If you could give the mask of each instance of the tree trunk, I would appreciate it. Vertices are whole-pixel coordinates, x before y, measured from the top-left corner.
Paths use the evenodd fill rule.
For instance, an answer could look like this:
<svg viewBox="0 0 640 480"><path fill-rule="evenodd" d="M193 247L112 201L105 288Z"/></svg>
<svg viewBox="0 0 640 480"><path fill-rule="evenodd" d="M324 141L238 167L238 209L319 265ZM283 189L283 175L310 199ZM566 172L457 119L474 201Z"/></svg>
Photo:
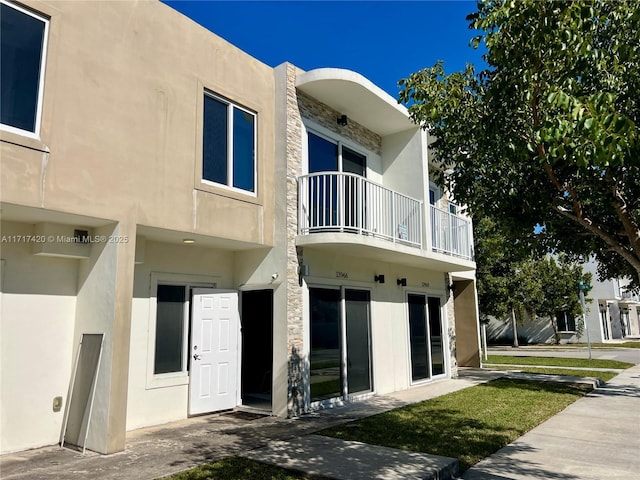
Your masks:
<svg viewBox="0 0 640 480"><path fill-rule="evenodd" d="M557 321L556 316L551 316L551 324L554 334L554 342L557 346L560 342L560 340L557 328Z"/></svg>
<svg viewBox="0 0 640 480"><path fill-rule="evenodd" d="M513 307L511 310L512 316L512 320L513 340L513 347L515 348L519 347L518 337L517 326L515 310Z"/></svg>

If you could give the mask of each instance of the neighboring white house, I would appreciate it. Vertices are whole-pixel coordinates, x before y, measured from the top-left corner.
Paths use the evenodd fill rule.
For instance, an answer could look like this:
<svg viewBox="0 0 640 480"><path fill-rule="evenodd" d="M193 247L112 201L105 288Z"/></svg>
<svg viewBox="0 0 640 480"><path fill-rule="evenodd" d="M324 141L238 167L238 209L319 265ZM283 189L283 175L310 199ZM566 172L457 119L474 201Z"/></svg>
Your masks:
<svg viewBox="0 0 640 480"><path fill-rule="evenodd" d="M598 281L596 271L597 266L593 261L584 265L584 270L593 273L593 288L588 295L593 301L588 308L587 320L591 341L600 342L623 339L629 337L640 337L640 296L627 290L629 282L623 279L615 279L604 281Z"/></svg>
<svg viewBox="0 0 640 480"><path fill-rule="evenodd" d="M428 138L396 101L360 74L340 69L301 70L287 63L272 69L160 2L61 2L54 0L1 1L2 79L0 142L1 273L0 300L0 453L6 453L64 442L107 454L125 449L127 431L227 409L248 408L279 416L294 416L329 405L408 388L457 375L457 366L479 366L479 341L471 221L438 196L430 197Z"/></svg>
<svg viewBox="0 0 640 480"><path fill-rule="evenodd" d="M572 318L565 312L557 312L557 327L562 343L568 343L587 342L587 330L591 342L600 343L632 337L636 338L640 337L640 296L627 290L629 282L623 279L616 279L600 281L597 276L597 265L594 260L583 264L583 271L592 273L592 288L586 295L587 304L586 321L586 328L582 328L580 334L581 317ZM554 332L550 319L543 319L539 318L534 321L530 320L518 325L518 336L527 340L530 344L555 342ZM487 327L488 341L507 340L513 339L511 322L491 319Z"/></svg>

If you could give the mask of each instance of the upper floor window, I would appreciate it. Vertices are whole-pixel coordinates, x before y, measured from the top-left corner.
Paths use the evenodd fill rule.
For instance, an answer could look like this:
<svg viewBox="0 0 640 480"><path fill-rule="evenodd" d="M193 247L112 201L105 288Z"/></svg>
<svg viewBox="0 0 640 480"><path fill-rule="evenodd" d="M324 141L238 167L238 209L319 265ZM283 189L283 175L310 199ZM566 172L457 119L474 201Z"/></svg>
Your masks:
<svg viewBox="0 0 640 480"><path fill-rule="evenodd" d="M432 182L429 182L429 200L431 205L435 205L439 202L442 197L442 193L441 189Z"/></svg>
<svg viewBox="0 0 640 480"><path fill-rule="evenodd" d="M332 141L308 131L308 157L309 161L308 168L309 173L328 171L335 171L353 173L362 176L366 176L366 156L347 147L341 143Z"/></svg>
<svg viewBox="0 0 640 480"><path fill-rule="evenodd" d="M255 133L256 115L249 111L221 98L205 92L204 99L203 132L203 169L202 176L203 180L245 191L255 193L256 164L255 159Z"/></svg>
<svg viewBox="0 0 640 480"><path fill-rule="evenodd" d="M0 0L0 113L2 128L15 133L37 135L39 130L43 90L44 65L46 53L46 42L48 27L47 20L27 10L2 0Z"/></svg>

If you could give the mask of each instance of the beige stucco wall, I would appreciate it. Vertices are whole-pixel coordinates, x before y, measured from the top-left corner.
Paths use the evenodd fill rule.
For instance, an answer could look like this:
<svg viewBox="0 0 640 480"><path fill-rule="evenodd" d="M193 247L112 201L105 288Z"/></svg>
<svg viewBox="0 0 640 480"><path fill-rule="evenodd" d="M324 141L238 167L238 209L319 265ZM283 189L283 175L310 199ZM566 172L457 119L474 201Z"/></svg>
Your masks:
<svg viewBox="0 0 640 480"><path fill-rule="evenodd" d="M218 254L223 265L233 264L237 247L262 249L268 258L275 241L274 210L274 89L273 70L158 1L113 2L109 1L75 2L25 0L25 5L50 19L41 128L37 139L0 130L0 200L3 205L31 206L32 210L3 208L3 214L23 223L36 223L33 218L77 214L92 218L93 234L115 234L128 238L128 242L92 244L89 258L72 262L76 265L75 288L65 307L70 322L67 341L58 344L62 357L73 357L79 337L87 331L105 333L105 346L87 447L106 454L124 449L129 384L130 338L138 339L138 297L133 299L135 240L139 226L151 227L152 232L174 232L174 242L187 237L223 239L227 251ZM256 195L202 183L202 108L205 89L256 113ZM245 261L238 279L226 268L227 288L238 288L243 280L255 282L272 275L273 261ZM221 267L199 259L169 254L159 266L199 273L206 264L209 273ZM16 322L27 306L24 297L6 297L9 307L3 322ZM23 449L57 441L59 424L55 440L42 440L25 428ZM37 282L34 294L38 304L49 305L46 282ZM38 408L50 408L49 391L38 399ZM3 413L25 420L26 411L4 409ZM67 386L71 373L63 370L54 377ZM23 334L14 330L3 341L12 343ZM10 283L24 278L9 267ZM143 424L148 420L143 413L133 424ZM65 222L81 228L70 216ZM31 259L24 262L66 261ZM139 392L134 388L131 394L136 401ZM149 254L154 258L153 238ZM3 438L14 433L3 430ZM175 244L175 252L185 253ZM129 328L133 317L134 332Z"/></svg>
<svg viewBox="0 0 640 480"><path fill-rule="evenodd" d="M466 367L480 367L480 351L478 317L478 312L476 306L476 299L475 282L472 280L455 281L454 301L457 344L457 357L458 365Z"/></svg>
<svg viewBox="0 0 640 480"><path fill-rule="evenodd" d="M136 223L235 239L258 244L273 245L273 207L274 95L273 70L165 5L155 1L121 2L98 1L86 2L26 1L29 7L50 17L50 24L40 141L2 131L2 201L117 220L131 210ZM201 183L202 102L205 88L257 113L257 197Z"/></svg>

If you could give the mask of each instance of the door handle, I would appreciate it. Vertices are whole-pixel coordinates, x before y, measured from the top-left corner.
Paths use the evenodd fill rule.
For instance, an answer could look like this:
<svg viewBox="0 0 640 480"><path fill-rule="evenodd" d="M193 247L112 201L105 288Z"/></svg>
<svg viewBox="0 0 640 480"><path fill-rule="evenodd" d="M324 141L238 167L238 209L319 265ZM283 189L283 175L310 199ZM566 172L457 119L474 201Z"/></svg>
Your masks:
<svg viewBox="0 0 640 480"><path fill-rule="evenodd" d="M194 360L200 360L201 358L201 356L197 354L194 354L193 357Z"/></svg>

